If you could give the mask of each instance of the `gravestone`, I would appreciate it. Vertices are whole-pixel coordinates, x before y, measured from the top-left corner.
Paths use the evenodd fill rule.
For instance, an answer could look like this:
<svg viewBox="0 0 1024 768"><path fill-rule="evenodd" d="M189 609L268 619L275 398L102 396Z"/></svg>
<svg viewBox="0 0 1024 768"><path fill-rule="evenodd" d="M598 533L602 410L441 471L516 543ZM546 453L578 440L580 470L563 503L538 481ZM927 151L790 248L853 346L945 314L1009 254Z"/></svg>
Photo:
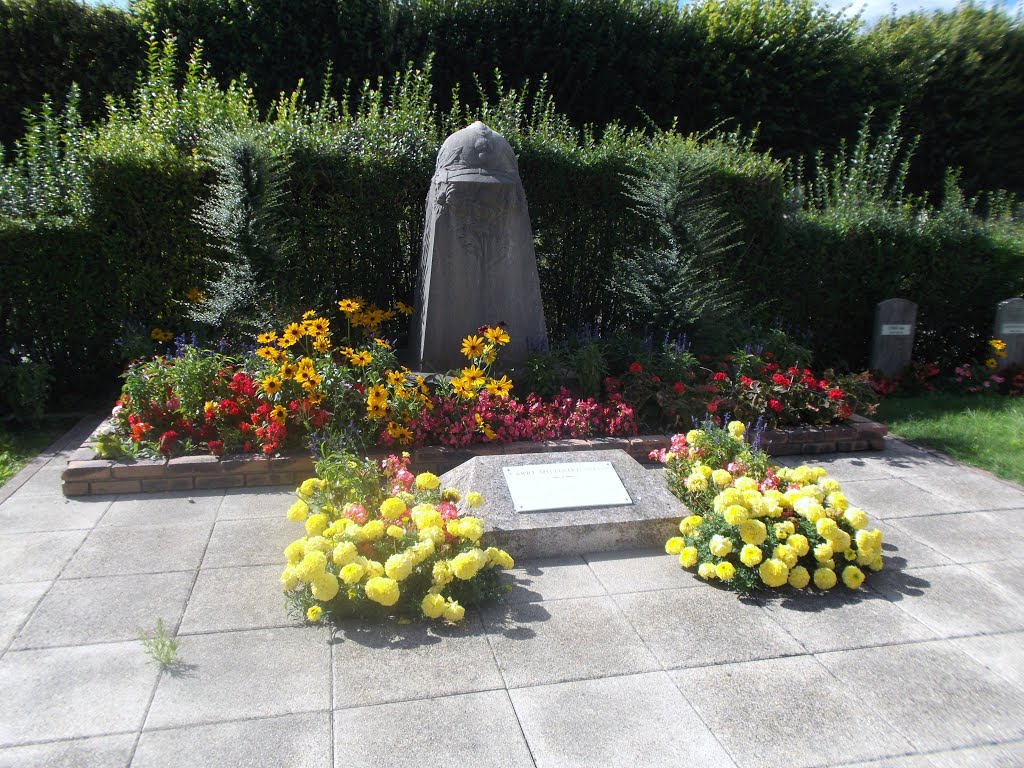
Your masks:
<svg viewBox="0 0 1024 768"><path fill-rule="evenodd" d="M514 365L525 361L531 348L543 348L547 341L536 258L527 204L514 152L505 138L478 121L448 137L438 152L436 168L426 200L426 216L416 302L411 332L411 364L419 370L444 371L467 364L459 351L461 340L482 326L503 323L512 340L501 351L501 365Z"/></svg>
<svg viewBox="0 0 1024 768"><path fill-rule="evenodd" d="M666 489L662 471L645 467L620 449L563 453L516 454L500 456L478 456L441 476L442 486L481 493L486 501L479 509L463 510L482 518L487 532L485 544L504 548L515 557L547 557L647 547L663 547L667 538L678 534L678 521L689 512L683 504Z"/></svg>
<svg viewBox="0 0 1024 768"><path fill-rule="evenodd" d="M911 361L914 340L917 306L914 302L903 299L889 299L878 303L875 314L871 360L870 366L872 370L878 370L888 376L893 376L905 370Z"/></svg>
<svg viewBox="0 0 1024 768"><path fill-rule="evenodd" d="M1006 344L1005 357L998 359L1000 370L1012 367L1024 367L1024 299L1017 297L1000 302L997 309L993 333L993 338L1001 340Z"/></svg>

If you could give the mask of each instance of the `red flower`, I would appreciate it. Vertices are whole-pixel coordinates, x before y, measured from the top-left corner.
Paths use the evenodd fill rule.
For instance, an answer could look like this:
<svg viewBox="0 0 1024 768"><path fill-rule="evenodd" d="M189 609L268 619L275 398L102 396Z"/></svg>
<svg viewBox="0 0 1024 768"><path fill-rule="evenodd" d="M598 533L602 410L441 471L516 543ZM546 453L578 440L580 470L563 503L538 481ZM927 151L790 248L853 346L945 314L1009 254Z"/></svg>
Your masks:
<svg viewBox="0 0 1024 768"><path fill-rule="evenodd" d="M686 390L686 386L681 382L677 382L673 386L673 391L677 394L683 394Z"/></svg>
<svg viewBox="0 0 1024 768"><path fill-rule="evenodd" d="M638 362L635 361L630 364L629 369L628 369L630 373L637 374L642 373L643 369L642 365Z"/></svg>
<svg viewBox="0 0 1024 768"><path fill-rule="evenodd" d="M775 373L772 377L773 382L778 386L783 387L788 387L791 383L789 379L785 376L781 374Z"/></svg>
<svg viewBox="0 0 1024 768"><path fill-rule="evenodd" d="M776 412L782 412L783 408L782 404L778 400L770 400L768 404L771 409Z"/></svg>
<svg viewBox="0 0 1024 768"><path fill-rule="evenodd" d="M753 384L753 380L745 375L740 377L740 382L745 388L749 388Z"/></svg>
<svg viewBox="0 0 1024 768"><path fill-rule="evenodd" d="M719 382L727 380L727 374L723 372L717 372L711 376L711 380L715 382Z"/></svg>
<svg viewBox="0 0 1024 768"><path fill-rule="evenodd" d="M836 388L828 391L828 397L830 400L837 401L843 399L843 394L842 389Z"/></svg>
<svg viewBox="0 0 1024 768"><path fill-rule="evenodd" d="M718 408L718 404L713 401L708 403L706 407L707 412L712 414L716 412Z"/></svg>
<svg viewBox="0 0 1024 768"><path fill-rule="evenodd" d="M224 440L211 440L207 442L207 447L210 453L215 456L219 456L223 454L224 448Z"/></svg>

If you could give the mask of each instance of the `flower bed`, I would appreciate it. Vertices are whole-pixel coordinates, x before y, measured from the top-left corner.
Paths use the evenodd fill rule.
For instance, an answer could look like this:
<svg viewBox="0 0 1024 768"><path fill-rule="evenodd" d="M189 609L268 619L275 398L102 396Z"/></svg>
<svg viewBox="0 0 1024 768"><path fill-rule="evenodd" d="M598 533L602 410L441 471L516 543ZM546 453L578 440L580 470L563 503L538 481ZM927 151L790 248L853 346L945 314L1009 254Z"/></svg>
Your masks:
<svg viewBox="0 0 1024 768"><path fill-rule="evenodd" d="M868 528L868 517L863 511L850 506L839 486L821 467L773 467L766 454L743 441L745 425L734 421L725 430L711 423L672 438L669 449L661 449L653 454L666 464L668 486L692 512L679 523L680 535L666 541L666 552L677 557L684 568L696 567L699 575L706 580L716 580L740 592L788 586L802 590L812 583L820 590L830 590L840 582L854 590L864 582L866 571L882 570L882 531Z"/></svg>
<svg viewBox="0 0 1024 768"><path fill-rule="evenodd" d="M482 545L483 520L462 513L483 503L481 495L469 491L464 497L456 488L442 488L435 473L411 474L409 457L390 455L380 463L342 454L319 461L315 477L304 480L297 490L299 498L287 512L288 521L304 524L306 535L290 543L283 552L288 562L280 578L291 615L312 622L350 617L395 616L405 620L422 617L454 624L462 621L466 604L476 605L501 593L494 569L513 568L513 560L505 551Z"/></svg>
<svg viewBox="0 0 1024 768"><path fill-rule="evenodd" d="M71 496L287 485L294 486L313 472L314 461L308 453L269 457L262 454L214 456L185 456L169 459L142 459L127 461L98 458L95 447L99 435L110 427L106 420L71 458L62 477L64 495ZM509 454L609 449L622 449L641 462L647 460L651 451L668 444L671 436L663 433L622 438L606 437L527 442L473 444L463 449L440 446L414 448L410 451L414 465L426 471L442 474L476 455ZM760 448L771 455L794 455L883 449L886 426L855 415L847 424L810 428L786 428L764 430L760 436ZM377 449L369 454L381 460L387 451Z"/></svg>

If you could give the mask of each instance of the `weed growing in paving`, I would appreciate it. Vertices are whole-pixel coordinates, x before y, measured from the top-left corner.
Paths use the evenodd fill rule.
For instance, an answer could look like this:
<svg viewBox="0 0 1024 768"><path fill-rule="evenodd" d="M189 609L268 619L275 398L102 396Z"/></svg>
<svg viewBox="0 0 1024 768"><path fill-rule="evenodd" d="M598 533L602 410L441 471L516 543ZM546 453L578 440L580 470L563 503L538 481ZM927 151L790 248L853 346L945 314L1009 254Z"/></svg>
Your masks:
<svg viewBox="0 0 1024 768"><path fill-rule="evenodd" d="M179 640L168 632L162 620L158 618L153 634L145 632L140 634L140 639L148 655L160 666L161 670L167 670L174 664L179 645Z"/></svg>

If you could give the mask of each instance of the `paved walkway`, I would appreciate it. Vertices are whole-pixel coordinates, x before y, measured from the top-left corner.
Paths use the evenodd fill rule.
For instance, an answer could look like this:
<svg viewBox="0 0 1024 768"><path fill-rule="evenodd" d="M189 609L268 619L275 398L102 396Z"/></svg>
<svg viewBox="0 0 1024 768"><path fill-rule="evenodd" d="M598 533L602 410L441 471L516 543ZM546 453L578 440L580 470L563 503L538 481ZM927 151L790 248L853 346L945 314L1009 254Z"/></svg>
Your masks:
<svg viewBox="0 0 1024 768"><path fill-rule="evenodd" d="M887 568L857 594L787 595L748 600L703 583L654 550L518 564L507 601L453 629L421 625L347 626L333 636L326 628L297 626L287 620L278 586L282 547L300 530L283 519L288 493L238 491L66 500L59 493L62 454L58 453L0 506L0 766L304 766L708 766L865 766L915 768L1024 765L1024 565L1019 533L1024 527L1024 489L892 440L884 453L819 457L853 502L865 508L885 531ZM181 668L160 674L136 638L160 618L179 634Z"/></svg>

